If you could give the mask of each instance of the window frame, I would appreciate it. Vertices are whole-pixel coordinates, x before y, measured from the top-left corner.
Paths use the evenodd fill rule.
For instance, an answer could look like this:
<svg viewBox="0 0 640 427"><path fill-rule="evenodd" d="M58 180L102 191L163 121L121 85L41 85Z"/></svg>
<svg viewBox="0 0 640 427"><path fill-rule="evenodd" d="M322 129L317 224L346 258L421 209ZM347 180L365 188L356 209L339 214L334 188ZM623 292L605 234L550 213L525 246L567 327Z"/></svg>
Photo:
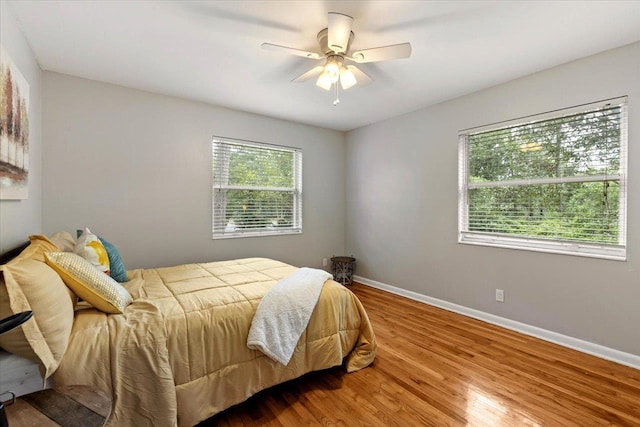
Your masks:
<svg viewBox="0 0 640 427"><path fill-rule="evenodd" d="M626 235L627 231L627 181L628 167L627 160L628 138L628 96L615 98L515 119L459 131L458 154L458 243L559 254L581 256L621 261L626 261L627 255ZM490 131L495 131L515 126L585 113L612 106L620 107L620 172L615 177L619 184L619 202L618 221L619 245L613 245L603 243L526 237L515 234L507 234L473 231L469 231L469 201L468 190L476 188L484 188L492 186L505 187L510 185L500 185L493 181L487 184L469 183L469 136ZM596 180L593 176L521 180L518 185L537 185L546 183L577 182L587 182Z"/></svg>
<svg viewBox="0 0 640 427"><path fill-rule="evenodd" d="M212 136L212 152L211 156L212 162L212 240L283 235L302 234L302 168L303 164L302 150L298 148L226 137ZM245 185L230 185L216 182L216 144L252 147L275 151L283 151L292 153L293 169L293 187L272 187ZM226 220L226 192L220 193L225 190L270 191L293 193L292 214L293 224L289 227L282 227L260 230L253 229L246 231L236 229L232 231L225 231L228 224ZM223 217L224 225L221 232L216 230L216 221ZM225 156L226 164L230 161L230 156ZM217 194L223 196L223 200L219 200Z"/></svg>

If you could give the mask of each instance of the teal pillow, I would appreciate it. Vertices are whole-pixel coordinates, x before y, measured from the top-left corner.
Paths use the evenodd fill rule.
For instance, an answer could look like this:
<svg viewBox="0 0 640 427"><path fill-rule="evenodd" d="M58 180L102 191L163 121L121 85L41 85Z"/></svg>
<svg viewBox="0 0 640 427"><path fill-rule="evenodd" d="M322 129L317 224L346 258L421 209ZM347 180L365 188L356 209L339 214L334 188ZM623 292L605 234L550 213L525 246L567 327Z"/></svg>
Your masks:
<svg viewBox="0 0 640 427"><path fill-rule="evenodd" d="M118 251L114 245L101 237L97 236L105 248L109 259L110 267L110 276L115 280L120 283L128 281L127 273L120 255Z"/></svg>

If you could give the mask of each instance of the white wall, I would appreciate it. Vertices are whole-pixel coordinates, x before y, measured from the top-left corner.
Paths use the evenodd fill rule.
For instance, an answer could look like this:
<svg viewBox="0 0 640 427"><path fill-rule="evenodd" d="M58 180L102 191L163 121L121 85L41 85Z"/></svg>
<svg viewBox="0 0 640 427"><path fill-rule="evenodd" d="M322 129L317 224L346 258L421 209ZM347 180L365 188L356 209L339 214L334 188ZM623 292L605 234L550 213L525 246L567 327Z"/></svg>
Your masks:
<svg viewBox="0 0 640 427"><path fill-rule="evenodd" d="M9 4L3 0L0 4L0 42L26 80L29 86L29 155L28 200L0 200L0 254L27 241L28 235L40 233L42 228L41 213L42 200L41 163L42 156L41 119L41 70L28 44L21 33ZM42 378L40 377L37 364L33 362L0 350L0 367L2 371L0 378L0 392L10 390L19 395L34 391L42 387Z"/></svg>
<svg viewBox="0 0 640 427"><path fill-rule="evenodd" d="M347 201L346 252L357 257L357 274L366 278L640 356L640 222L640 139L640 42L631 45L586 58L431 107L352 131L347 134ZM622 262L457 244L457 133L462 129L614 97L629 95L628 261ZM506 303L495 303L495 288L505 289Z"/></svg>
<svg viewBox="0 0 640 427"><path fill-rule="evenodd" d="M46 233L87 227L117 245L128 269L257 256L272 257L295 265L320 267L322 259L344 251L344 163L345 145L343 133L280 120L50 72L43 72L43 133L45 141L43 171L43 227ZM213 135L244 139L303 148L303 235L216 240L211 240L211 168L211 141Z"/></svg>
<svg viewBox="0 0 640 427"><path fill-rule="evenodd" d="M36 234L41 232L41 200L42 196L41 179L41 154L42 150L41 135L41 70L29 46L18 27L17 22L8 3L3 1L0 4L0 41L7 52L28 83L29 87L29 155L28 200L0 200L0 253L13 248L26 241L29 234Z"/></svg>

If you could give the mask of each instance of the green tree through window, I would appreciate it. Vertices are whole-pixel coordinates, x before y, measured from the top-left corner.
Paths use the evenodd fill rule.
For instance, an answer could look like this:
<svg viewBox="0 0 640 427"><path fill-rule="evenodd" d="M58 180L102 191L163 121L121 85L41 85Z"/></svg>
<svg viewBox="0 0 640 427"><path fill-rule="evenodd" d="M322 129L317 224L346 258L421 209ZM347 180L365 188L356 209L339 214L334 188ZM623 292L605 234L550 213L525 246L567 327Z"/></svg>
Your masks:
<svg viewBox="0 0 640 427"><path fill-rule="evenodd" d="M300 150L242 141L213 139L213 176L214 208L213 237L234 237L301 232L301 154Z"/></svg>
<svg viewBox="0 0 640 427"><path fill-rule="evenodd" d="M623 257L625 244L625 166L621 160L626 152L626 104L608 102L604 106L575 113L560 112L554 117L512 124L508 126L461 134L460 242L492 244L558 252L572 252L592 248L596 256L604 253L618 253L613 258Z"/></svg>

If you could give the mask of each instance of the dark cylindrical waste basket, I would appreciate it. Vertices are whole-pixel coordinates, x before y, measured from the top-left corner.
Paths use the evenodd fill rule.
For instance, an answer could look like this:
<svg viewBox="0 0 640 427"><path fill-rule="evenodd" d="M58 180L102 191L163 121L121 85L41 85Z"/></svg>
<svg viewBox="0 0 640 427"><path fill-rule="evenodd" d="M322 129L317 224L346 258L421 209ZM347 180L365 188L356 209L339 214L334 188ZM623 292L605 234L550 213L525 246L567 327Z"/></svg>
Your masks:
<svg viewBox="0 0 640 427"><path fill-rule="evenodd" d="M356 259L352 257L344 256L331 257L333 279L338 282L344 285L350 285L352 281Z"/></svg>

